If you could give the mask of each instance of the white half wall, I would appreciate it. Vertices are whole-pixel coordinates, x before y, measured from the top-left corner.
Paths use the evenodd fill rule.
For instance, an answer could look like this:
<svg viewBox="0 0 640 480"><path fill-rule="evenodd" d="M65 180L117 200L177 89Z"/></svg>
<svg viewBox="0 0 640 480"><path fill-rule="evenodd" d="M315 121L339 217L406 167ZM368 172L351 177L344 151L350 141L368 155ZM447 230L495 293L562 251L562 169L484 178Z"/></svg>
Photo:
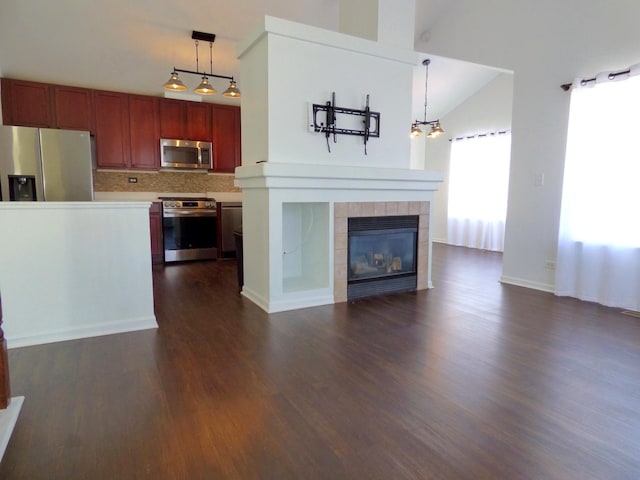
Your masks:
<svg viewBox="0 0 640 480"><path fill-rule="evenodd" d="M601 71L623 69L639 61L640 29L636 26L640 14L640 2L617 0L602 2L575 0L542 0L535 2L495 0L488 9L485 3L474 0L461 0L454 3L428 33L429 40L417 48L440 55L514 71L511 174L502 279L507 282L544 290L553 290L555 286L555 272L546 268L546 261L556 259L559 220L570 95L560 89L560 85L579 77L589 77ZM544 173L544 185L538 187L535 180Z"/></svg>
<svg viewBox="0 0 640 480"><path fill-rule="evenodd" d="M3 231L0 235L0 287L3 309L3 327L9 348L157 327L154 311L150 245L149 214L150 202L37 202L31 203L5 202L0 204Z"/></svg>

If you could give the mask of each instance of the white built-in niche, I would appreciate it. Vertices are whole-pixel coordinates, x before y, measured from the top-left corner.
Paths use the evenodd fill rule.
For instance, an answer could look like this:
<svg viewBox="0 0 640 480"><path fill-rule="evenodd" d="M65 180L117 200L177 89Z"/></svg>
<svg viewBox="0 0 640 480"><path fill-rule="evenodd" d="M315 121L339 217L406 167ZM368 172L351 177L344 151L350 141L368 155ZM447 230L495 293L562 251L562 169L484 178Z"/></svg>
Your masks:
<svg viewBox="0 0 640 480"><path fill-rule="evenodd" d="M332 262L330 235L330 204L326 202L306 202L302 203L282 203L282 250L283 294L319 289L326 289L333 285L329 275Z"/></svg>

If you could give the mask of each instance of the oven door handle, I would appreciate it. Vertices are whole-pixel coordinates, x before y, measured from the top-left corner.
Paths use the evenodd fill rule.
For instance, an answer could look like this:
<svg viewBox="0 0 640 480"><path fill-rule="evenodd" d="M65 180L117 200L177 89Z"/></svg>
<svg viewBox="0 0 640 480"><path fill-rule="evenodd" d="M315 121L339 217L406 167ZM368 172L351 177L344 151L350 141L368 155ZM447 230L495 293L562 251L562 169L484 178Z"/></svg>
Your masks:
<svg viewBox="0 0 640 480"><path fill-rule="evenodd" d="M167 218L188 217L216 217L217 215L216 211L208 211L202 212L204 211L184 210L176 210L166 211L166 209L163 213L163 217Z"/></svg>

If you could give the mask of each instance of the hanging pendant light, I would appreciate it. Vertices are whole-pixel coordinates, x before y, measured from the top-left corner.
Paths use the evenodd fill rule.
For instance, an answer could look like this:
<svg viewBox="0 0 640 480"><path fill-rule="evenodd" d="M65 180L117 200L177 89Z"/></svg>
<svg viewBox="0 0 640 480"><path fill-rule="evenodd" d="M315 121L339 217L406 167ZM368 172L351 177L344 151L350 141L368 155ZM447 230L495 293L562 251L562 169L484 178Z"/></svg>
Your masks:
<svg viewBox="0 0 640 480"><path fill-rule="evenodd" d="M416 123L413 123L411 129L411 137L414 138L419 137L423 132Z"/></svg>
<svg viewBox="0 0 640 480"><path fill-rule="evenodd" d="M202 79L200 83L194 90L194 92L203 95L213 95L218 92L209 82L209 78L223 78L230 81L229 87L223 92L224 96L230 98L239 98L241 95L233 76L218 75L213 73L212 64L212 47L215 40L215 34L193 31L192 38L195 42L196 56L196 71L174 68L171 77L162 87L171 91L185 91L187 88L178 77L178 72L200 76ZM199 72L199 51L198 46L200 40L209 42L210 51L210 68L209 72Z"/></svg>
<svg viewBox="0 0 640 480"><path fill-rule="evenodd" d="M427 138L436 138L444 134L445 132L441 127L439 121L436 121L434 125L432 126L431 130L427 136Z"/></svg>
<svg viewBox="0 0 640 480"><path fill-rule="evenodd" d="M185 91L187 88L179 78L177 71L173 71L170 78L163 86L165 89L173 91Z"/></svg>
<svg viewBox="0 0 640 480"><path fill-rule="evenodd" d="M210 85L207 77L203 75L201 83L194 89L194 92L203 95L213 95L217 93L217 90Z"/></svg>
<svg viewBox="0 0 640 480"><path fill-rule="evenodd" d="M411 126L411 137L415 138L419 136L423 133L419 126L422 125L428 125L432 127L426 138L436 138L444 134L445 132L440 125L439 120L427 121L427 115L428 95L427 97L428 89L428 67L430 63L430 59L425 59L422 63L425 67L425 89L424 112L424 116L423 120L415 120Z"/></svg>
<svg viewBox="0 0 640 480"><path fill-rule="evenodd" d="M241 96L239 89L237 87L235 80L231 79L229 86L222 94L223 96L231 98L237 98Z"/></svg>

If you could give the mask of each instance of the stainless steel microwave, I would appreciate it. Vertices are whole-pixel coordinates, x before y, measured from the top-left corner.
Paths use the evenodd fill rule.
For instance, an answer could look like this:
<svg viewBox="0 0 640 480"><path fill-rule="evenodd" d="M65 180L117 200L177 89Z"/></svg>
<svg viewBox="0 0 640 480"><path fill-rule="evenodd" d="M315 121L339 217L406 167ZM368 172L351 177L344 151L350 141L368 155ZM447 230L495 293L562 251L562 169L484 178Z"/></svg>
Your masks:
<svg viewBox="0 0 640 480"><path fill-rule="evenodd" d="M179 140L175 139L160 139L161 155L161 168L166 169L170 169L207 170L212 168L212 142Z"/></svg>

